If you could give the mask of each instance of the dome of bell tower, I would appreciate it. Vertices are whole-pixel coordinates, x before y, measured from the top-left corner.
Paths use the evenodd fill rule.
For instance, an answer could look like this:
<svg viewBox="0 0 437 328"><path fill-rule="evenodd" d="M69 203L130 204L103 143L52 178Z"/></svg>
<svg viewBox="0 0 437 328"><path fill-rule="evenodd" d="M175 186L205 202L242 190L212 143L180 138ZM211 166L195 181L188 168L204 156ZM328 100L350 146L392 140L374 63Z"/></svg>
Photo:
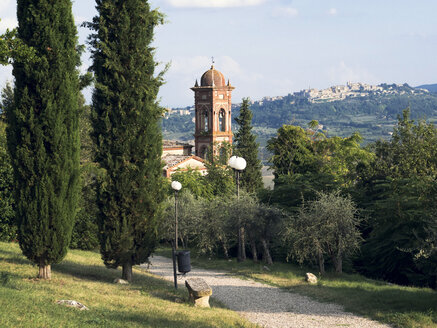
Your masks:
<svg viewBox="0 0 437 328"><path fill-rule="evenodd" d="M207 71L202 75L201 80L201 86L212 86L221 87L226 86L226 84L225 79L223 74L214 68L214 66L211 66L211 69Z"/></svg>

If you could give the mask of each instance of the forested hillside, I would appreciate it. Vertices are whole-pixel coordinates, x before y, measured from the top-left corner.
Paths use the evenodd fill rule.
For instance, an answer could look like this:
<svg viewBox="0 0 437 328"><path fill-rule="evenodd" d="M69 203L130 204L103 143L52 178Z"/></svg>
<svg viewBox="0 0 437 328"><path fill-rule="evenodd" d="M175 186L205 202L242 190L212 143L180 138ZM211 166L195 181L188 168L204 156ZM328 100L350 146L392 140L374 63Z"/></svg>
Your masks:
<svg viewBox="0 0 437 328"><path fill-rule="evenodd" d="M310 120L318 120L328 135L348 136L357 130L363 137L365 143L377 140L381 138L388 139L398 116L405 108L410 107L411 117L415 119L424 118L431 122L437 121L437 94L431 92L419 91L406 85L398 86L383 84L380 86L396 88L397 93L387 94L375 92L370 92L365 96L332 101L311 102L307 97L291 94L271 100L255 101L252 105L254 130L262 147L270 137L276 134L276 130L284 124L294 124L305 127ZM162 121L165 138L191 139L194 132L193 114L184 116L173 115ZM234 116L238 115L239 106L236 106L233 111Z"/></svg>

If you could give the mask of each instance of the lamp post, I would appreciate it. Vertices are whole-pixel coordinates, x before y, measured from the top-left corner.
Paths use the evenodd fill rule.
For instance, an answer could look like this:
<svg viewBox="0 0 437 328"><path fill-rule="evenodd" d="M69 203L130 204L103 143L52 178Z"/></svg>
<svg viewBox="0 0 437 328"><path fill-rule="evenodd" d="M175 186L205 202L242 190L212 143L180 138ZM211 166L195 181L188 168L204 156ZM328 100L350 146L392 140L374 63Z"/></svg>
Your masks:
<svg viewBox="0 0 437 328"><path fill-rule="evenodd" d="M176 261L176 251L178 247L178 232L177 201L177 196L182 187L181 183L177 181L173 181L171 184L172 189L174 190L175 206L175 232L173 245L172 250L173 267L174 275L174 284L176 290L177 288L177 282Z"/></svg>
<svg viewBox="0 0 437 328"><path fill-rule="evenodd" d="M236 181L236 190L237 198L239 198L240 177L240 173L245 169L247 164L245 159L241 157L236 156L232 156L228 161L228 165L235 171ZM241 261L245 260L245 256L244 233L244 227L240 226L239 228L238 235L238 252L237 261Z"/></svg>
<svg viewBox="0 0 437 328"><path fill-rule="evenodd" d="M233 156L229 159L228 164L235 172L236 176L236 183L237 187L236 192L238 198L239 196L239 186L240 182L239 181L240 177L240 173L245 169L247 164L245 159L241 157L235 156Z"/></svg>

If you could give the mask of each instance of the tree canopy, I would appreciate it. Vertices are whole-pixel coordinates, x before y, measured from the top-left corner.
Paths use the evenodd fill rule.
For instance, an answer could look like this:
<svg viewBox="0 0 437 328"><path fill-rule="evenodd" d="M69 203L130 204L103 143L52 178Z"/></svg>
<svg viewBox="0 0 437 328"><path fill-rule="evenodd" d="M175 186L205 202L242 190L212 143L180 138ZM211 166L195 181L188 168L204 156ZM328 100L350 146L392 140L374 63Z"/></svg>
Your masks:
<svg viewBox="0 0 437 328"><path fill-rule="evenodd" d="M24 255L39 266L39 276L46 279L51 277L50 264L60 262L66 254L76 213L79 183L79 155L78 104L79 82L77 66L81 63L77 49L77 34L70 1L42 1L35 3L19 0L17 6L18 27L16 36L17 42L27 49L33 49L34 55L32 60L25 56L13 56L13 73L15 77L14 104L7 112L7 122L8 148L10 153L14 170L16 215L18 227L18 239Z"/></svg>
<svg viewBox="0 0 437 328"><path fill-rule="evenodd" d="M130 281L132 277L132 265L145 263L157 245L157 229L160 210L164 194L161 157L162 151L162 141L160 119L163 111L157 100L158 91L163 82L162 73L155 75L154 49L151 45L153 40L155 27L163 22L163 17L157 10L151 10L148 1L138 0L118 1L98 0L96 7L98 14L88 26L95 32L90 39L93 62L92 69L95 73L96 81L93 99L92 135L96 146L96 159L105 173L98 187L100 249L105 265L111 268L123 267L122 278Z"/></svg>

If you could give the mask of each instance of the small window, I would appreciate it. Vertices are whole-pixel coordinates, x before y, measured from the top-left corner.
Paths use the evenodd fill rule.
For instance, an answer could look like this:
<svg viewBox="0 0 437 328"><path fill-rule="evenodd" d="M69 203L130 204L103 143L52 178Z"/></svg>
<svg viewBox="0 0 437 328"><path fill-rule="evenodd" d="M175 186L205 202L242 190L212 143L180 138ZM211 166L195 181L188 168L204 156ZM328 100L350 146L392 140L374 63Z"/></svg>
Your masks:
<svg viewBox="0 0 437 328"><path fill-rule="evenodd" d="M222 94L220 94L219 97L219 99L224 99L224 95Z"/></svg>
<svg viewBox="0 0 437 328"><path fill-rule="evenodd" d="M226 164L228 160L227 155L228 155L226 150L225 147L221 147L219 151L219 157L220 163L225 165Z"/></svg>
<svg viewBox="0 0 437 328"><path fill-rule="evenodd" d="M207 131L209 130L208 127L208 111L206 110L204 110L202 114L202 122L201 120L202 125L201 127L203 131Z"/></svg>
<svg viewBox="0 0 437 328"><path fill-rule="evenodd" d="M199 154L201 158L206 160L207 158L206 159L207 155L207 148L206 146L202 146L200 152L200 154Z"/></svg>
<svg viewBox="0 0 437 328"><path fill-rule="evenodd" d="M207 95L202 95L201 99L202 97L202 101L203 100L207 99Z"/></svg>
<svg viewBox="0 0 437 328"><path fill-rule="evenodd" d="M226 113L224 109L221 109L219 113L219 129L221 132L225 132L226 130Z"/></svg>

